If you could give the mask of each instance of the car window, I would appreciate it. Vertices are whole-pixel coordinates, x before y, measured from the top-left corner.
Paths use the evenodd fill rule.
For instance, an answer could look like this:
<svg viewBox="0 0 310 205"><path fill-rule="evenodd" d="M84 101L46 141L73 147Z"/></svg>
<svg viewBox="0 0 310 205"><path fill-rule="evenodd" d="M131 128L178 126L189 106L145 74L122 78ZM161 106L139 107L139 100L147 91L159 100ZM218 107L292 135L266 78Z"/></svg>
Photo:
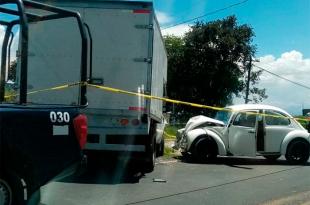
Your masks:
<svg viewBox="0 0 310 205"><path fill-rule="evenodd" d="M279 112L270 110L266 110L265 113L266 114L265 119L266 125L275 126L287 126L291 124L290 119L286 118L289 117Z"/></svg>
<svg viewBox="0 0 310 205"><path fill-rule="evenodd" d="M246 113L242 112L237 114L233 123L233 125L239 126L250 127L255 127L256 119L256 115L252 114L249 112ZM251 112L253 112L252 110Z"/></svg>
<svg viewBox="0 0 310 205"><path fill-rule="evenodd" d="M215 117L214 119L221 121L225 124L227 124L230 118L232 113L228 111L229 109L224 110L226 111L222 110L224 111L219 111L217 112Z"/></svg>

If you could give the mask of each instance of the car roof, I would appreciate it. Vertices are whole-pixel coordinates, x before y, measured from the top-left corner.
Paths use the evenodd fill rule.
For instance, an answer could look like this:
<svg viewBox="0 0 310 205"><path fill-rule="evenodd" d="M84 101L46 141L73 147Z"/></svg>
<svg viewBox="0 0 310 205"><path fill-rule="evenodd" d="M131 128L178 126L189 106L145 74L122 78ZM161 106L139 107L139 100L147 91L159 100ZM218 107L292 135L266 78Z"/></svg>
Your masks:
<svg viewBox="0 0 310 205"><path fill-rule="evenodd" d="M251 109L257 109L272 110L280 112L289 116L290 117L292 117L289 113L280 108L268 105L260 104L242 104L238 105L234 105L226 107L226 108L231 109L234 111L246 110Z"/></svg>

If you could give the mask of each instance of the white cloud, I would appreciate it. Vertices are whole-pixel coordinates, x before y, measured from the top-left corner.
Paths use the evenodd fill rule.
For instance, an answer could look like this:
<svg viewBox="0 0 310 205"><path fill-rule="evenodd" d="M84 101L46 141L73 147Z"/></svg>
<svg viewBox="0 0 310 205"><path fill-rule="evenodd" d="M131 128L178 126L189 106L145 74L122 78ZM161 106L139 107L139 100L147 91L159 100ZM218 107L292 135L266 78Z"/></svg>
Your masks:
<svg viewBox="0 0 310 205"><path fill-rule="evenodd" d="M263 103L272 105L280 107L284 109L293 114L301 114L302 104L306 108L310 108L310 90L301 87L284 80L263 71L260 82L258 86L261 88L266 88L267 95L270 96ZM286 52L281 55L281 57L277 58L271 55L267 55L259 58L260 62L256 63L255 64L264 68L270 71L286 78L300 83L310 87L309 79L310 79L310 58L304 58L301 52L295 50L291 50L293 51Z"/></svg>
<svg viewBox="0 0 310 205"><path fill-rule="evenodd" d="M156 15L159 23L161 25L165 25L172 22L173 20L173 18L167 14L163 12L159 11L156 11Z"/></svg>
<svg viewBox="0 0 310 205"><path fill-rule="evenodd" d="M191 27L190 29L190 25L187 25L184 24L180 25L170 28L162 30L162 34L165 35L171 35L180 36L184 36L185 33L189 31L190 31Z"/></svg>
<svg viewBox="0 0 310 205"><path fill-rule="evenodd" d="M159 23L162 29L162 34L164 35L168 35L183 36L184 34L190 30L190 26L185 24L182 24L171 28L165 29L162 28L166 28L164 27L172 25L175 23L175 19L171 16L168 14L164 12L158 11L156 11L156 15Z"/></svg>

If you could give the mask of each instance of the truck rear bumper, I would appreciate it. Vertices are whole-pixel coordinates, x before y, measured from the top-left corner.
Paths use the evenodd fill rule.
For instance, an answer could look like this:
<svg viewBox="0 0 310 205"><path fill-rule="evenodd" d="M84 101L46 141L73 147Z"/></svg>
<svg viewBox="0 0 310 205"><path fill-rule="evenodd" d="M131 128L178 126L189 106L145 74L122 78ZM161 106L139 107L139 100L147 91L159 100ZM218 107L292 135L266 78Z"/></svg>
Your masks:
<svg viewBox="0 0 310 205"><path fill-rule="evenodd" d="M145 146L143 145L135 145L117 144L92 144L88 143L86 146L86 150L96 150L101 151L99 150L110 151L117 151L122 152L120 151L129 152L145 152Z"/></svg>
<svg viewBox="0 0 310 205"><path fill-rule="evenodd" d="M101 128L103 129L90 129L87 139L86 150L110 151L139 152L146 152L146 145L150 143L150 138L147 134L148 131L144 129L139 130L125 129L107 129Z"/></svg>
<svg viewBox="0 0 310 205"><path fill-rule="evenodd" d="M97 164L101 162L105 163L110 162L115 162L115 160L119 160L139 162L142 161L143 163L146 159L146 156L144 152L125 151L105 150L84 150L85 155L86 154L88 161L88 165L93 163L91 162L93 161L97 162L95 163Z"/></svg>

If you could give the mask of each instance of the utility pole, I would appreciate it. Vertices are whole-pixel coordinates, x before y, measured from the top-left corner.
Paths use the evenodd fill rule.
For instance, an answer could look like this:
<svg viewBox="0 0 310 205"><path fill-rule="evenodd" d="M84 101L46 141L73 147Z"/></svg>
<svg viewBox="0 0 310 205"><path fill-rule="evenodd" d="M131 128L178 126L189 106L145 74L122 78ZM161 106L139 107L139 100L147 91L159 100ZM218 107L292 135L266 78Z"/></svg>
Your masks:
<svg viewBox="0 0 310 205"><path fill-rule="evenodd" d="M248 74L247 78L246 91L245 104L248 104L249 100L249 96L250 82L251 73L252 63L252 56L250 56L250 58L248 66Z"/></svg>

